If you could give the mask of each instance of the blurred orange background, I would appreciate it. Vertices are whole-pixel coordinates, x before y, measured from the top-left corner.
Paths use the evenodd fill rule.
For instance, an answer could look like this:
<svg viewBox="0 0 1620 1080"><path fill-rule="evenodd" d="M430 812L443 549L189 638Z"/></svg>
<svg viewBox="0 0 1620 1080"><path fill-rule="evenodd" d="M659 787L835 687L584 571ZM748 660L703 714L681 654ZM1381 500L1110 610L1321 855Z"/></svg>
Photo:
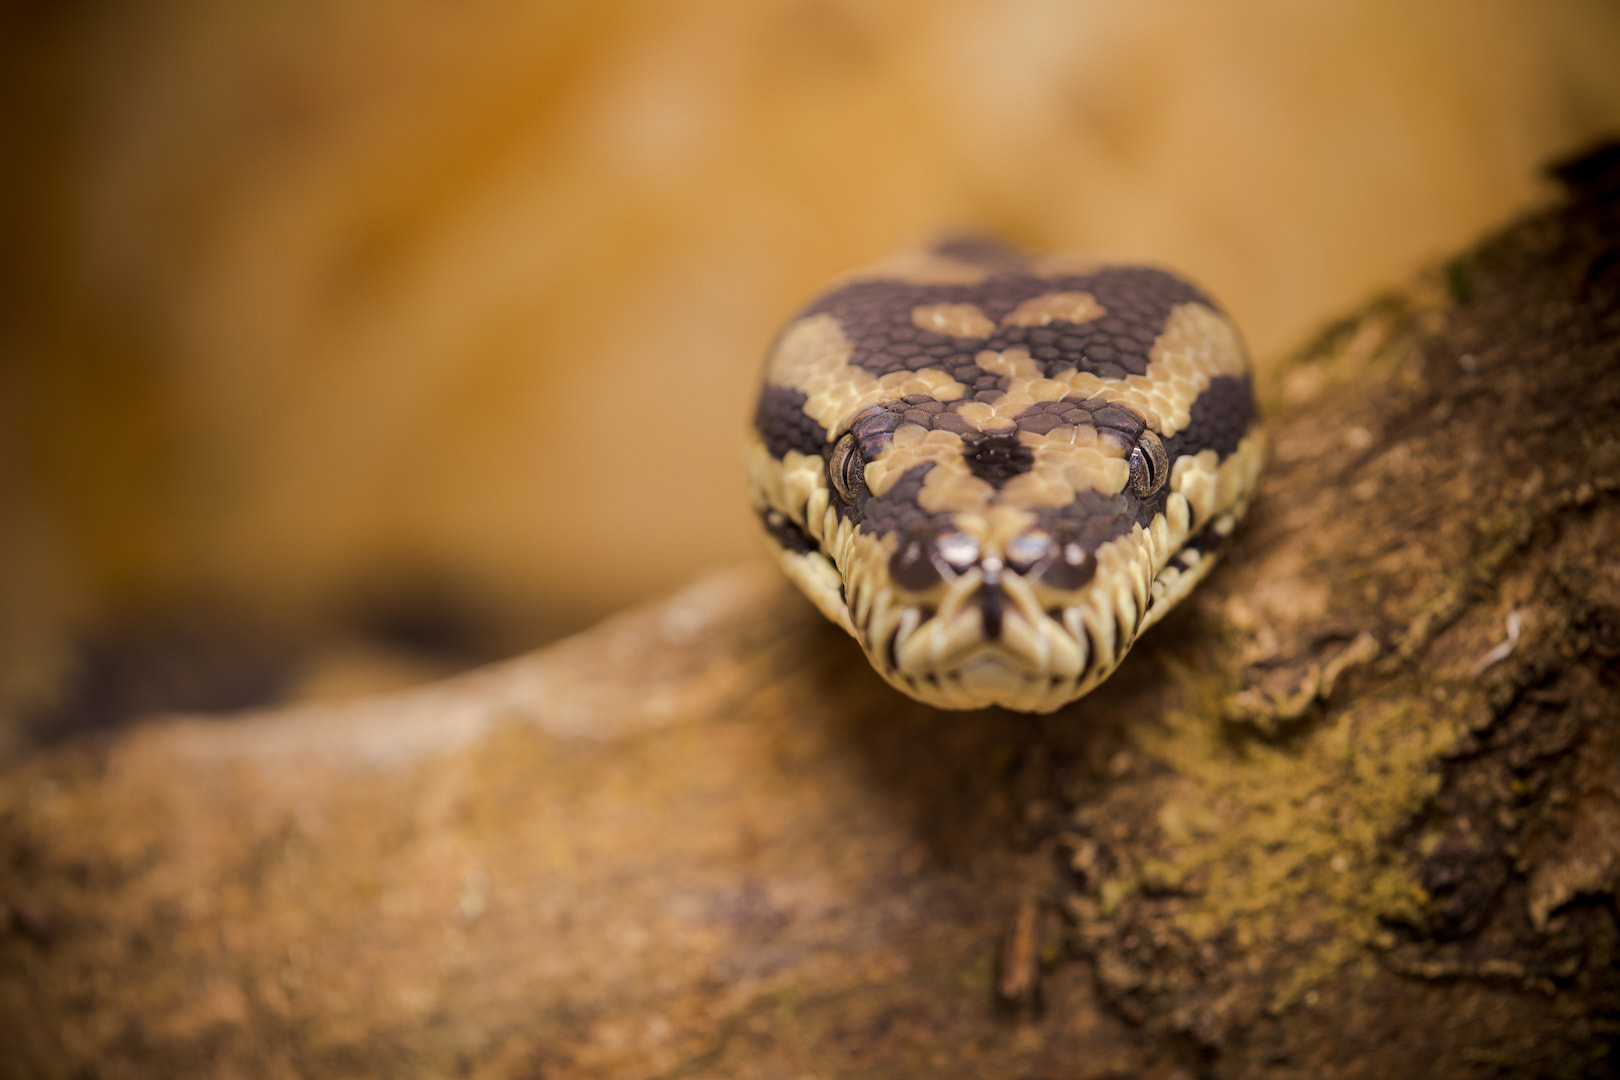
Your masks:
<svg viewBox="0 0 1620 1080"><path fill-rule="evenodd" d="M737 447L760 354L778 324L829 275L945 229L989 229L1031 246L1084 248L1169 262L1201 280L1237 315L1262 366L1332 316L1536 199L1539 163L1620 127L1620 11L1613 3L1488 0L1304 5L1285 0L1134 5L1048 0L697 0L686 2L209 4L159 1L1 6L0 412L0 708L10 720L53 714L103 668L157 663L129 643L177 610L203 611L174 648L259 651L273 687L242 702L388 686L531 645L762 549L742 495ZM157 693L140 708L210 706Z"/></svg>

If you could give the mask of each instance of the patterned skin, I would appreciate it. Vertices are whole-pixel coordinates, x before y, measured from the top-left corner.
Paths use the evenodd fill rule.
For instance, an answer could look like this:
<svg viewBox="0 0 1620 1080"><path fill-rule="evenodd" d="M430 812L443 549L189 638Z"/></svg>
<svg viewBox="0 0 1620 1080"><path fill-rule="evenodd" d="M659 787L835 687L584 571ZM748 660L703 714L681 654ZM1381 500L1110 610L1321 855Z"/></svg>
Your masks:
<svg viewBox="0 0 1620 1080"><path fill-rule="evenodd" d="M902 256L834 284L785 327L770 350L747 450L750 497L787 573L827 616L857 638L877 672L903 692L939 708L965 709L994 706L1048 713L1086 693L1115 670L1136 638L1205 576L1254 494L1262 453L1245 350L1233 324L1198 288L1163 270L1065 255L1029 256L986 242L957 241Z"/></svg>

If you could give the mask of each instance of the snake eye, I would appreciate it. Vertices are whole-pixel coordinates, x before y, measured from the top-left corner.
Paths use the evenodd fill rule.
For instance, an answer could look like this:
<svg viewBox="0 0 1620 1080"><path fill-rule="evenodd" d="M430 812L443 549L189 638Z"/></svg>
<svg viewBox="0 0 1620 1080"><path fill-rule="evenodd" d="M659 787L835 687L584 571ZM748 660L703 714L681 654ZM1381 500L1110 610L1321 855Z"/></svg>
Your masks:
<svg viewBox="0 0 1620 1080"><path fill-rule="evenodd" d="M1153 431L1144 428L1129 456L1130 486L1136 495L1145 498L1157 492L1168 479L1169 467L1168 456L1161 440Z"/></svg>
<svg viewBox="0 0 1620 1080"><path fill-rule="evenodd" d="M833 487L845 504L854 504L860 491L864 489L864 475L865 463L854 434L846 433L833 448L828 465L828 474Z"/></svg>

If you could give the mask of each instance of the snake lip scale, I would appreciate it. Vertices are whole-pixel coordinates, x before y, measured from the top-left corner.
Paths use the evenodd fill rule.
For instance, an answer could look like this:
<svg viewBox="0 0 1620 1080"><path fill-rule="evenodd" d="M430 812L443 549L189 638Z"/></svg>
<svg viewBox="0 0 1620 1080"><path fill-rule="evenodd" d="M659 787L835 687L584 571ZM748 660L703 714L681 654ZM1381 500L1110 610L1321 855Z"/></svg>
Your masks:
<svg viewBox="0 0 1620 1080"><path fill-rule="evenodd" d="M835 282L785 326L767 353L758 403L745 445L750 497L784 571L830 619L856 637L877 672L901 691L938 708L1050 712L1092 690L1117 667L1135 640L1208 574L1254 495L1263 451L1246 351L1231 319L1199 288L1167 270L1070 254L1029 255L986 240L955 240L900 255Z"/></svg>

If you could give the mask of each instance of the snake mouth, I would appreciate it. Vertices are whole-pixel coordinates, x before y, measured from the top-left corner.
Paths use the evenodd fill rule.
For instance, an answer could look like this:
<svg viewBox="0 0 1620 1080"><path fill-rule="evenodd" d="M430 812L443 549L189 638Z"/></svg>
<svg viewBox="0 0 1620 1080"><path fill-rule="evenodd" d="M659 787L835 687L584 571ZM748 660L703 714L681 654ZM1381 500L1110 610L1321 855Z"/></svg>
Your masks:
<svg viewBox="0 0 1620 1080"><path fill-rule="evenodd" d="M1096 655L1087 636L1074 636L1062 621L1043 611L1031 585L1015 573L986 573L977 566L950 583L937 605L906 604L874 613L865 638L882 673L918 697L945 708L970 708L998 704L1027 709L1055 708L1073 694L1071 689L1088 676L1088 662Z"/></svg>
<svg viewBox="0 0 1620 1080"><path fill-rule="evenodd" d="M1014 605L973 604L951 615L942 611L932 619L921 623L908 635L897 634L891 652L897 674L924 680L928 675L993 662L1009 669L1049 677L1073 678L1085 668L1086 653L1061 625L1039 612L1033 620ZM901 630L910 620L902 619Z"/></svg>
<svg viewBox="0 0 1620 1080"><path fill-rule="evenodd" d="M1025 711L1050 712L1090 689L1115 670L1147 622L1161 545L1142 529L1095 552L1105 570L1077 589L1058 589L1039 576L1012 571L998 554L987 556L928 594L892 589L880 600L858 605L862 639L875 666L892 684L932 705L952 710L999 706Z"/></svg>
<svg viewBox="0 0 1620 1080"><path fill-rule="evenodd" d="M916 609L907 609L886 643L879 671L892 682L929 704L948 709L967 709L997 706L1032 712L1052 712L1111 673L1131 643L1125 627L1111 618L1102 633L1092 631L1089 619L1078 608L1059 613L1061 620L1039 612L1033 619L1011 603L1002 614L999 637L989 636L984 608L973 604L948 619L939 614L924 620Z"/></svg>

